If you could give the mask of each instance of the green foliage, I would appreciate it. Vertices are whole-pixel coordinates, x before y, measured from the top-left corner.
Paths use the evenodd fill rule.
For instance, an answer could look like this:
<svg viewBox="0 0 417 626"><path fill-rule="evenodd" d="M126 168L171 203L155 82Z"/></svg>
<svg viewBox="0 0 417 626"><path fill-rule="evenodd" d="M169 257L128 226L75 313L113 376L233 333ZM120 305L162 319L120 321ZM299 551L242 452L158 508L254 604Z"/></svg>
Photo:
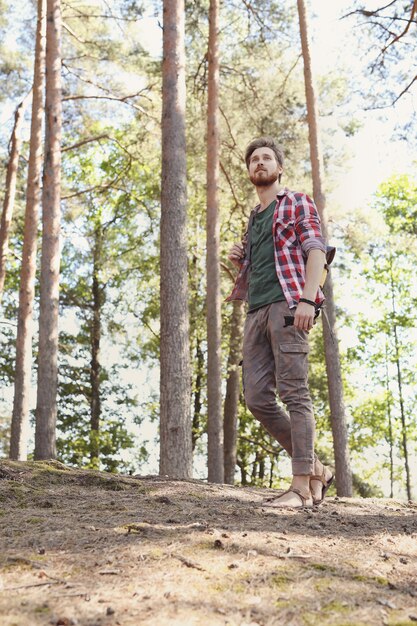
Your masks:
<svg viewBox="0 0 417 626"><path fill-rule="evenodd" d="M386 220L391 232L404 235L403 242L413 245L413 240L408 236L417 237L417 180L407 175L402 175L393 177L381 185L377 194L378 203L384 214ZM414 249L417 250L416 244L414 241Z"/></svg>
<svg viewBox="0 0 417 626"><path fill-rule="evenodd" d="M401 466L405 461L405 446L408 442L409 455L416 443L417 433L413 417L416 395L414 385L417 348L414 330L416 323L415 307L417 295L415 284L416 248L411 217L415 200L415 183L406 176L394 177L381 185L375 198L375 208L386 220L387 228L385 234L375 236L360 256L362 276L364 280L366 308L355 316L354 322L357 341L348 351L348 359L367 372L366 389L361 381L356 385L357 392L351 408L353 420L350 435L351 450L362 452L376 450L383 451L382 468L389 469L397 481L403 478ZM394 459L392 466L390 456Z"/></svg>

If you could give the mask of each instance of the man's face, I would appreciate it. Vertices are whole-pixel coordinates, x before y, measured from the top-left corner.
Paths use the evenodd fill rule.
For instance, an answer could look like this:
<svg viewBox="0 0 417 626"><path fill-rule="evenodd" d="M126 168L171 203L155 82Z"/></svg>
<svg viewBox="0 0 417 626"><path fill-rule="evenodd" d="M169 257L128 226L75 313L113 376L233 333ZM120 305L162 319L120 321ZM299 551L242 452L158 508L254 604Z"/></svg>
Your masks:
<svg viewBox="0 0 417 626"><path fill-rule="evenodd" d="M281 166L277 163L273 149L266 147L262 147L255 150L250 157L249 166L249 177L252 183L257 187L264 187L269 186L276 182L283 170Z"/></svg>

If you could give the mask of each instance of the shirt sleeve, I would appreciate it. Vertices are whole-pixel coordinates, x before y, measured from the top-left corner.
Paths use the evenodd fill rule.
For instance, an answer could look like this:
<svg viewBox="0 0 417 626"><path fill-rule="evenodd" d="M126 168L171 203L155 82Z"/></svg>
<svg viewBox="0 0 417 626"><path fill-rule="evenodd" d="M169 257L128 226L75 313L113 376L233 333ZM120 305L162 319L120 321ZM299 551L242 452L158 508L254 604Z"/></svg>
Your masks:
<svg viewBox="0 0 417 626"><path fill-rule="evenodd" d="M295 194L296 201L295 214L295 230L303 252L307 256L312 249L318 249L326 254L326 244L321 231L321 225L320 218L315 203L307 194Z"/></svg>

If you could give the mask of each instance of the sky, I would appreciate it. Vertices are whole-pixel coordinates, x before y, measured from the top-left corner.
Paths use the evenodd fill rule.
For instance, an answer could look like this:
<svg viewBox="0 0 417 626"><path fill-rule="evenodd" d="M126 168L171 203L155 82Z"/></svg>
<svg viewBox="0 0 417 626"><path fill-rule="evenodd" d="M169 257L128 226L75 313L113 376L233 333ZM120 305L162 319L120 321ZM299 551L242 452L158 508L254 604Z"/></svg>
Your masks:
<svg viewBox="0 0 417 626"><path fill-rule="evenodd" d="M366 111L367 101L360 102L355 114L362 123L362 127L354 137L345 139L347 148L350 155L345 169L341 169L329 200L347 210L369 204L372 195L380 183L395 173L414 172L416 156L413 149L407 142L394 139L395 130L398 125L404 125L417 110L417 93L415 89L413 94L405 95L395 107L381 111ZM311 21L312 52L316 73L324 75L328 71L334 70L334 66L338 63L359 80L363 72L363 66L366 61L358 52L355 37L359 36L356 17L339 19L348 12L352 3L344 0L314 0L309 6L314 6L315 18ZM371 10L376 8L382 4L373 0L367 0L366 7Z"/></svg>

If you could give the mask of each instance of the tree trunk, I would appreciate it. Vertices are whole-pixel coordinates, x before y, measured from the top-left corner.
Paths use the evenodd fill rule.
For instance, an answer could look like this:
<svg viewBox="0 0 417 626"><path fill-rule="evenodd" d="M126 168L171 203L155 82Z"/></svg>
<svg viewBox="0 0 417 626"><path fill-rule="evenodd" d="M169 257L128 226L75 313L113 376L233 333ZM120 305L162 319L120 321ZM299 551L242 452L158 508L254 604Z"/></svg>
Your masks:
<svg viewBox="0 0 417 626"><path fill-rule="evenodd" d="M219 182L219 150L220 146L219 125L219 63L218 42L219 0L210 0L209 15L208 68L207 150L207 190L206 243L207 252L206 259L207 292L206 307L207 329L207 391L208 413L208 482L222 483L224 479L222 406L221 381L221 322L220 299L220 271L219 242L220 232L218 186Z"/></svg>
<svg viewBox="0 0 417 626"><path fill-rule="evenodd" d="M403 450L406 479L406 491L408 500L412 501L411 480L409 462L407 435L407 428L405 416L404 401L402 385L402 377L400 357L399 344L397 329L397 325L394 323L394 333L395 353L396 355L395 360L397 372L397 381L399 392L401 423L402 446Z"/></svg>
<svg viewBox="0 0 417 626"><path fill-rule="evenodd" d="M332 279L330 274L325 284L326 306L323 327L324 345L328 386L335 459L337 494L341 496L352 497L352 475L350 465L347 428L346 423L339 349L336 326L336 318ZM313 194L321 219L324 238L327 242L327 220L325 212L325 198L322 181L323 177L323 164L318 125L318 117L310 54L306 13L304 0L297 0L304 69L305 84L310 151L313 183Z"/></svg>
<svg viewBox="0 0 417 626"><path fill-rule="evenodd" d="M38 11L34 68L32 112L25 218L23 251L20 281L18 319L16 347L16 357L13 412L11 430L10 458L16 460L26 460L29 419L29 397L31 385L33 325L33 307L35 292L37 237L38 217L40 201L40 181L42 162L42 126L44 111L45 50L46 18L46 0L38 0Z"/></svg>
<svg viewBox="0 0 417 626"><path fill-rule="evenodd" d="M161 280L160 289L160 313L161 319L160 342L160 474L186 479L192 475L192 460L190 399L191 395L190 376L187 248L185 108L186 98L185 75L184 0L163 0L163 18L162 153L161 225L160 246Z"/></svg>
<svg viewBox="0 0 417 626"><path fill-rule="evenodd" d="M1 302L3 292L6 273L6 265L8 253L8 247L10 228L14 206L21 141L21 129L30 94L30 92L15 110L15 120L10 141L10 152L6 175L5 190L5 195L4 199L0 225L0 300Z"/></svg>
<svg viewBox="0 0 417 626"><path fill-rule="evenodd" d="M197 336L195 356L196 370L195 389L194 396L194 408L192 426L192 450L194 451L198 437L198 432L200 427L202 403L201 394L204 364L204 355L201 346L201 340Z"/></svg>
<svg viewBox="0 0 417 626"><path fill-rule="evenodd" d="M230 345L227 370L228 374L226 385L226 393L224 405L224 482L227 484L234 484L237 449L237 421L239 402L241 372L239 365L241 359L244 313L242 301L234 301L231 322Z"/></svg>
<svg viewBox="0 0 417 626"><path fill-rule="evenodd" d="M46 112L45 139L45 158L43 178L42 213L43 227L40 290L38 378L35 439L35 459L56 458L57 375L58 337L60 251L59 240L60 232L61 132L61 15L60 0L47 0L46 71L46 91L45 108Z"/></svg>
<svg viewBox="0 0 417 626"><path fill-rule="evenodd" d="M390 498L394 497L393 493L394 491L394 456L393 454L394 448L391 405L390 389L389 366L388 347L388 343L386 343L385 359L386 371L386 381L387 403L387 415L388 419L389 439L389 455L390 463L389 461L390 471Z"/></svg>
<svg viewBox="0 0 417 626"><path fill-rule="evenodd" d="M393 259L390 253L389 261L391 296L391 307L392 317L394 322L392 332L394 339L395 362L397 373L397 382L399 394L401 425L402 444L404 459L404 465L406 477L406 491L408 500L412 500L411 481L409 462L406 419L405 415L404 400L402 384L402 375L400 355L400 349L396 321L397 311L395 293L395 283L393 271Z"/></svg>
<svg viewBox="0 0 417 626"><path fill-rule="evenodd" d="M100 219L96 226L94 234L93 265L93 279L92 284L93 306L93 313L91 329L91 367L90 372L91 394L90 419L91 432L90 433L90 456L91 466L95 469L99 469L99 456L100 452L99 439L101 407L100 390L100 377L101 373L100 354L101 330L101 313L104 302L104 295L103 288L100 282L100 272L103 254L103 233Z"/></svg>

